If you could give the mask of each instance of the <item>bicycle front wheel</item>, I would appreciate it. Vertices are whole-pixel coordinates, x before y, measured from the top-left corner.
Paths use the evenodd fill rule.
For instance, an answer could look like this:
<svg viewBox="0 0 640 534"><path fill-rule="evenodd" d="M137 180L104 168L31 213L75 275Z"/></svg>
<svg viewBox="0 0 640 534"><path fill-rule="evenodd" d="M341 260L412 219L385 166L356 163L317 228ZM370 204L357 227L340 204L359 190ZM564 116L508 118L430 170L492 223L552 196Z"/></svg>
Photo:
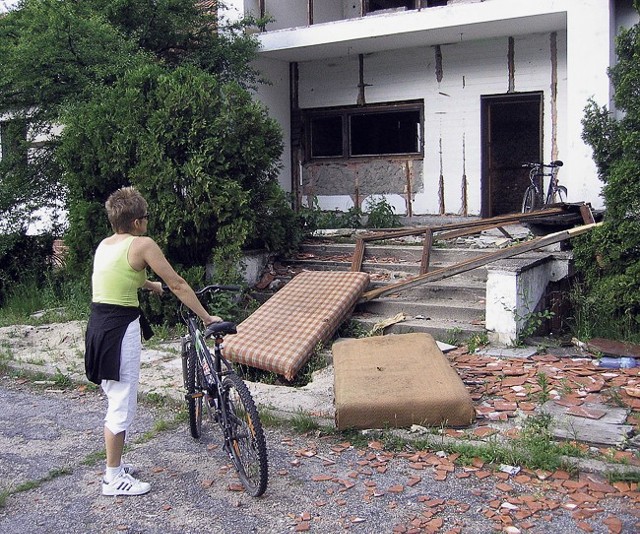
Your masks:
<svg viewBox="0 0 640 534"><path fill-rule="evenodd" d="M538 209L538 195L536 190L533 186L529 186L526 190L523 198L522 209L522 213L527 213Z"/></svg>
<svg viewBox="0 0 640 534"><path fill-rule="evenodd" d="M190 343L187 349L187 403L189 419L190 433L194 439L200 439L202 432L203 391L203 386L202 373L198 364L195 347Z"/></svg>
<svg viewBox="0 0 640 534"><path fill-rule="evenodd" d="M268 480L268 466L266 444L263 428L255 404L247 387L240 377L233 373L225 377L222 387L223 395L222 410L226 412L226 424L222 425L231 458L243 485L248 493L255 497L262 495L266 489Z"/></svg>

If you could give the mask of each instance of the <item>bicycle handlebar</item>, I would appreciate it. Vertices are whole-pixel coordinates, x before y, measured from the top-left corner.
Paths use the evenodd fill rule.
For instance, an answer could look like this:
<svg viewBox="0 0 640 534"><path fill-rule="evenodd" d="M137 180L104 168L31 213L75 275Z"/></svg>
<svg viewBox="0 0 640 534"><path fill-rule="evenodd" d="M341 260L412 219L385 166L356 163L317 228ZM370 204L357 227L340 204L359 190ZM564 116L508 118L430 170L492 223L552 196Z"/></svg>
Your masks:
<svg viewBox="0 0 640 534"><path fill-rule="evenodd" d="M555 168L564 166L562 160L555 160L548 164L544 164L539 162L531 162L523 163L522 166L524 168Z"/></svg>

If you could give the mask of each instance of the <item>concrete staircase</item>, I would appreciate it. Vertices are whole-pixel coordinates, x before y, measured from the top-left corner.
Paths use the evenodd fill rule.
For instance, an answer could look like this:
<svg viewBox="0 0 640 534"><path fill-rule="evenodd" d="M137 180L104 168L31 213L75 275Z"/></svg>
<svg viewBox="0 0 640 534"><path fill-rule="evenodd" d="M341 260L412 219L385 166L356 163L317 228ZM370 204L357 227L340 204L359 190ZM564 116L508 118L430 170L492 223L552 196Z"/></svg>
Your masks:
<svg viewBox="0 0 640 534"><path fill-rule="evenodd" d="M385 333L429 332L439 341L455 343L484 332L486 269L480 268L437 282L426 283L359 304L351 318L369 332L377 324L402 313L406 318L383 329ZM362 269L371 275L370 289L388 285L419 274L422 247L411 245L381 245L367 244ZM350 270L355 243L337 243L324 238L304 243L296 257L283 261L280 269L292 274L301 270ZM432 248L430 270L440 269L488 251L484 244L482 250L467 248Z"/></svg>

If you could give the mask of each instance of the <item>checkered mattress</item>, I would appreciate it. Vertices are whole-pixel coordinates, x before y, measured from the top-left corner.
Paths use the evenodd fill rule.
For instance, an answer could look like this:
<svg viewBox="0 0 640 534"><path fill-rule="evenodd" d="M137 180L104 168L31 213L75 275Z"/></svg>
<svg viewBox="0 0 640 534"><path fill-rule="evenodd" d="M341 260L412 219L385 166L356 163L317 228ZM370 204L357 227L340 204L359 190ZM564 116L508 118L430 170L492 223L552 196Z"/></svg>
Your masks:
<svg viewBox="0 0 640 534"><path fill-rule="evenodd" d="M237 326L238 334L225 338L225 355L229 360L282 375L288 380L292 379L311 356L316 346L329 340L343 321L348 317L369 282L368 274L360 272L325 272L305 271L296 276L249 317Z"/></svg>

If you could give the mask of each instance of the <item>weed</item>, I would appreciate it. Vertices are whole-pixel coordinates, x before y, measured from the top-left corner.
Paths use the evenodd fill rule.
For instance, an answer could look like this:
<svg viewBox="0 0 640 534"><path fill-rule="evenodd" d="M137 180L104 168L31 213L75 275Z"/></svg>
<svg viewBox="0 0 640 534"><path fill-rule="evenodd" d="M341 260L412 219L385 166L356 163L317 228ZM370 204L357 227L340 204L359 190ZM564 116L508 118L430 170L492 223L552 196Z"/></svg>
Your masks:
<svg viewBox="0 0 640 534"><path fill-rule="evenodd" d="M538 400L542 405L550 399L550 384L547 375L544 373L539 373L536 375L537 383L540 388L538 395Z"/></svg>
<svg viewBox="0 0 640 534"><path fill-rule="evenodd" d="M398 216L394 214L395 210L388 202L385 197L382 196L379 198L372 197L367 200L367 211L368 215L367 220L367 227L372 228L393 228L401 226Z"/></svg>
<svg viewBox="0 0 640 534"><path fill-rule="evenodd" d="M475 353L478 348L485 346L489 343L488 335L486 332L474 334L471 338L467 340L467 351L471 354Z"/></svg>
<svg viewBox="0 0 640 534"><path fill-rule="evenodd" d="M312 431L317 430L321 427L316 420L311 416L307 414L300 410L291 418L290 423L293 429L297 432L303 434Z"/></svg>
<svg viewBox="0 0 640 534"><path fill-rule="evenodd" d="M282 419L277 416L272 409L268 408L260 407L259 410L259 416L263 427L279 427L282 423Z"/></svg>
<svg viewBox="0 0 640 534"><path fill-rule="evenodd" d="M623 472L615 470L607 473L607 478L610 483L621 482L626 482L634 484L640 484L640 473L636 471L629 471Z"/></svg>
<svg viewBox="0 0 640 534"><path fill-rule="evenodd" d="M71 474L73 470L67 466L62 468L55 468L51 470L44 476L39 479L35 480L26 481L12 489L7 489L0 492L0 508L5 507L7 498L11 495L31 490L39 487L43 484L61 476Z"/></svg>
<svg viewBox="0 0 640 534"><path fill-rule="evenodd" d="M462 330L460 327L455 327L448 330L446 334L445 343L452 345L458 346L461 342L461 338Z"/></svg>
<svg viewBox="0 0 640 534"><path fill-rule="evenodd" d="M56 387L60 389L68 389L74 386L73 381L70 376L63 373L60 369L56 367L56 372L53 377L53 381Z"/></svg>
<svg viewBox="0 0 640 534"><path fill-rule="evenodd" d="M603 392L603 394L606 398L606 402L613 405L620 407L626 407L626 404L622 398L618 387L611 387Z"/></svg>
<svg viewBox="0 0 640 534"><path fill-rule="evenodd" d="M369 330L360 323L351 319L350 320L343 322L338 331L338 336L346 338L363 338L371 336L371 331Z"/></svg>
<svg viewBox="0 0 640 534"><path fill-rule="evenodd" d="M162 407L165 403L166 397L158 393L154 392L149 392L145 397L145 403L151 406Z"/></svg>

